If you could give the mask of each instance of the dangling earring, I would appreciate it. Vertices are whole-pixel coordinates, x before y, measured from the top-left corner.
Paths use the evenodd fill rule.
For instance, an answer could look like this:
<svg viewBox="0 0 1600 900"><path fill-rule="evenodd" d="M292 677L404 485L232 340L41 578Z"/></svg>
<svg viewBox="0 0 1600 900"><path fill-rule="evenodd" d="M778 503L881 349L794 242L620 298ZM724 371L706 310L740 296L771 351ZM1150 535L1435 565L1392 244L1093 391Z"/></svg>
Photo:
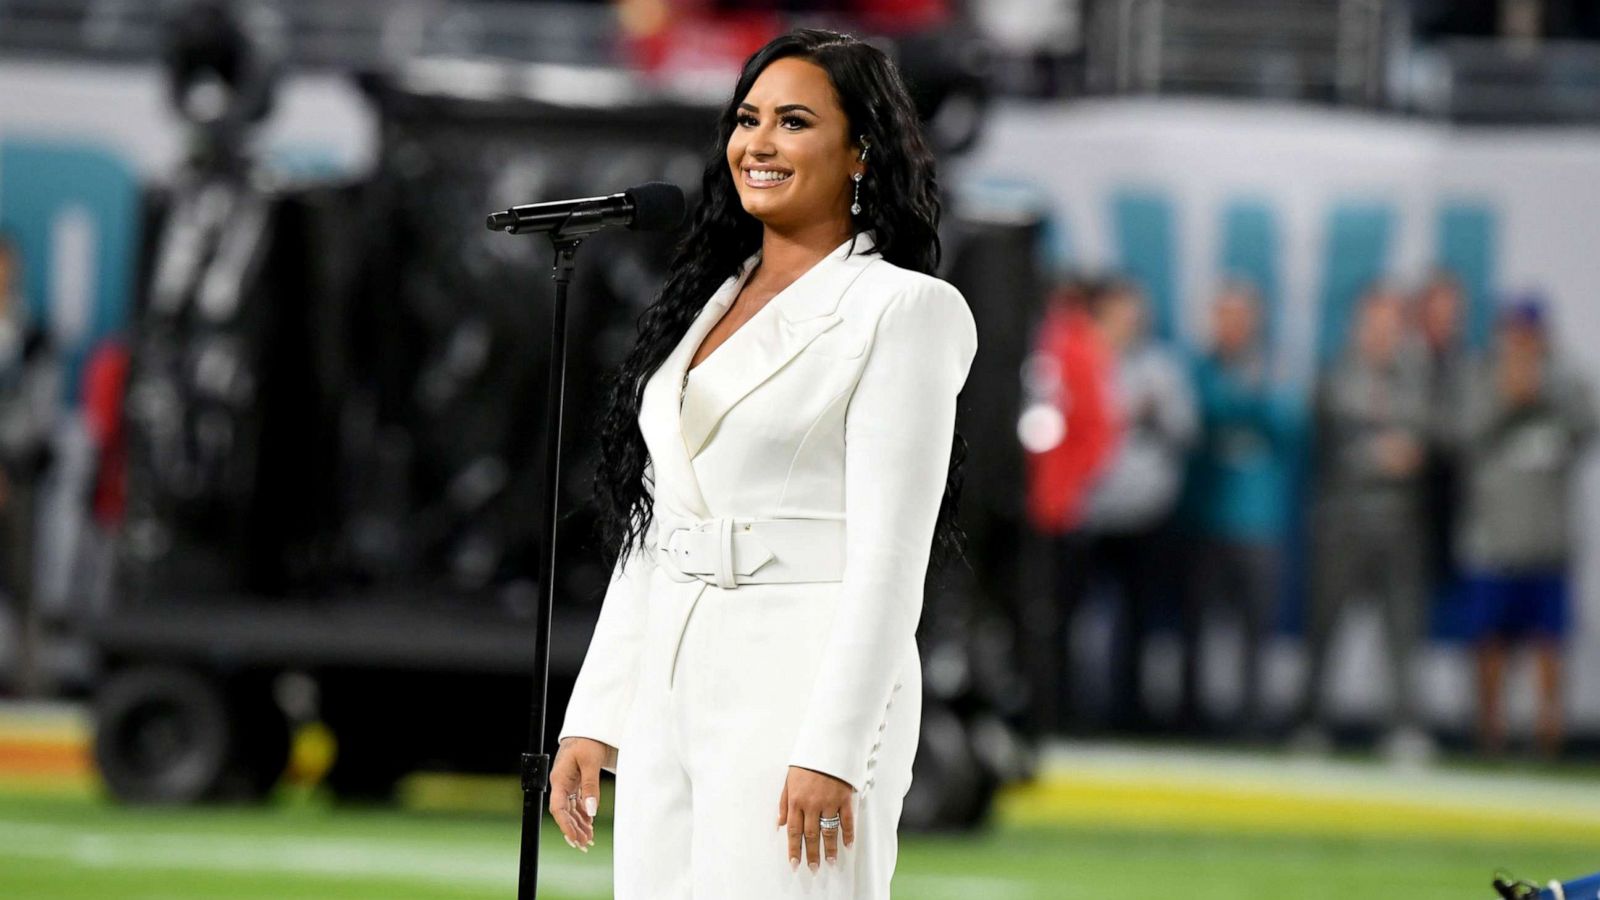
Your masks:
<svg viewBox="0 0 1600 900"><path fill-rule="evenodd" d="M859 215L862 210L860 203L860 190L863 173L858 172L853 174L852 179L855 183L853 203L850 208L852 215ZM864 134L858 139L862 146L859 160L864 162L867 156L868 146L867 138Z"/></svg>

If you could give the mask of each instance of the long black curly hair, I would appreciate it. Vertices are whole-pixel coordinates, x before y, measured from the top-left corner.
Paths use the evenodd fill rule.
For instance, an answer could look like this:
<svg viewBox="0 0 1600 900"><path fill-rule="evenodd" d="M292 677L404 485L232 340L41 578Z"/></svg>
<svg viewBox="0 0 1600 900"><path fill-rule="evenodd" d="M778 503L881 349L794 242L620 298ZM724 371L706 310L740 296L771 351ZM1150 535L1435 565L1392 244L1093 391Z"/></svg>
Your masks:
<svg viewBox="0 0 1600 900"><path fill-rule="evenodd" d="M725 156L740 106L759 75L775 60L793 57L811 61L827 72L846 116L852 140L864 134L870 149L866 177L860 182L862 212L854 218L855 231L875 231L875 252L893 264L931 275L941 258L937 230L941 209L933 155L926 145L914 105L895 67L880 50L851 36L824 30L802 29L777 37L746 60L731 97L719 116L716 144L702 176L702 193L686 237L680 242L659 296L638 318L638 340L608 383L598 438L599 460L594 477L594 492L599 514L595 525L608 569L643 540L652 512L644 477L649 455L637 422L645 383L676 347L712 293L762 245L762 223L744 211ZM955 520L966 444L958 432L953 436L951 467L936 524L932 560L936 567L961 555L965 536Z"/></svg>

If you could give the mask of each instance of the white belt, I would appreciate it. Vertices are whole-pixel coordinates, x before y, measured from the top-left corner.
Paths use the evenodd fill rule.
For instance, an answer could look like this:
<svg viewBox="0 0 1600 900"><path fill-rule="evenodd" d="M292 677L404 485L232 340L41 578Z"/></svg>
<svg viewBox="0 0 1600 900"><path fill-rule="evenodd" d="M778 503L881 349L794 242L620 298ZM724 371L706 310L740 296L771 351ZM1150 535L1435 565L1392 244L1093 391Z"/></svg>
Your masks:
<svg viewBox="0 0 1600 900"><path fill-rule="evenodd" d="M743 517L716 517L707 519L665 519L659 523L658 561L688 578L696 578L726 589L742 584L761 583L834 582L843 580L845 522L841 519L798 518L770 519Z"/></svg>

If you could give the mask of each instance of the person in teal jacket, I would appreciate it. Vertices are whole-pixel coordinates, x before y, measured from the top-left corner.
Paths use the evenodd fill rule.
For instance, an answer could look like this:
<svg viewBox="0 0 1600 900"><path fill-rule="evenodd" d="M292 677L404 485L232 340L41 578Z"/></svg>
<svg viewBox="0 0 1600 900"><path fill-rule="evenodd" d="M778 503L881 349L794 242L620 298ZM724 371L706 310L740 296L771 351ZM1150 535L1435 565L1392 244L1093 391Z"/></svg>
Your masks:
<svg viewBox="0 0 1600 900"><path fill-rule="evenodd" d="M1261 724L1260 661L1275 616L1282 540L1286 527L1289 464L1298 416L1288 394L1271 380L1262 333L1260 300L1252 283L1234 281L1223 286L1211 308L1211 347L1194 362L1193 378L1202 417L1201 437L1190 464L1182 510L1191 549L1183 617L1184 653L1184 715L1193 724L1200 724L1198 685L1203 653L1200 635L1205 618L1221 610L1236 616L1245 636L1240 662L1244 698L1231 723L1234 728L1259 730Z"/></svg>

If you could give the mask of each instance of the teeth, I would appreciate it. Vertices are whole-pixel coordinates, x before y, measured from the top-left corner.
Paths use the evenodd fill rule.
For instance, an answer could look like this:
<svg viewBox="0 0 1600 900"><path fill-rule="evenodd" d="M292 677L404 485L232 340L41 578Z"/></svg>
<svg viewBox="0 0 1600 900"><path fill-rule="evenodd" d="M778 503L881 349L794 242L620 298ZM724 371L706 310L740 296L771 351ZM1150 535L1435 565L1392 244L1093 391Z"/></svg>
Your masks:
<svg viewBox="0 0 1600 900"><path fill-rule="evenodd" d="M791 173L786 173L764 170L749 170L748 174L751 179L757 181L777 182L787 179Z"/></svg>

